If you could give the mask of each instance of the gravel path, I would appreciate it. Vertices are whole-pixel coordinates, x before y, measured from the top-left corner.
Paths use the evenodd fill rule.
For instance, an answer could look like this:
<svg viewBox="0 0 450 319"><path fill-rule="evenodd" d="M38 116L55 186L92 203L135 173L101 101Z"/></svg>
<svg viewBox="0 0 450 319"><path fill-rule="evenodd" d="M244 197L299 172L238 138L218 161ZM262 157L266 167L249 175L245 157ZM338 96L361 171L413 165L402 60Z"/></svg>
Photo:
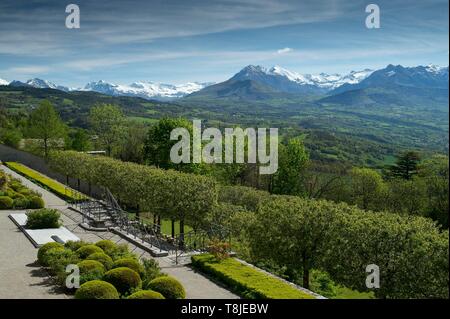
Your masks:
<svg viewBox="0 0 450 319"><path fill-rule="evenodd" d="M26 237L7 216L13 211L0 211L0 298L71 298L54 289L57 287L51 283L51 279L35 264L37 251ZM124 240L120 237L110 232L99 232L87 231L78 226L82 215L69 209L66 202L58 197L2 165L0 169L13 176L20 179L24 185L42 194L47 207L61 209L63 224L77 236L81 239L87 241L97 241L101 239L109 239L118 243L127 243L131 250L143 258L152 258L158 261L163 271L177 278L185 288L188 299L235 299L239 297L214 283L185 265L175 265L171 257L154 258L146 252Z"/></svg>

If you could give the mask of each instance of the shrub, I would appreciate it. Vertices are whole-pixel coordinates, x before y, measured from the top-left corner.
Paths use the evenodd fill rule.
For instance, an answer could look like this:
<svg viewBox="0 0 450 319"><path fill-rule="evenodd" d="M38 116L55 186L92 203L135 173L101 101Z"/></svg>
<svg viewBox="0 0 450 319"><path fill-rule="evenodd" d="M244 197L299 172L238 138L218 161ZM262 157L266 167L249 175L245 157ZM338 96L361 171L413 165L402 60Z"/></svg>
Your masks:
<svg viewBox="0 0 450 319"><path fill-rule="evenodd" d="M89 243L82 241L68 241L64 244L64 248L65 247L73 251L77 251L80 248L84 246L89 245Z"/></svg>
<svg viewBox="0 0 450 319"><path fill-rule="evenodd" d="M9 168L18 173L25 176L35 182L44 186L54 193L61 197L66 198L70 200L79 199L79 194L72 190L67 188L64 184L62 184L55 180L49 178L19 163L13 162L6 162L5 165Z"/></svg>
<svg viewBox="0 0 450 319"><path fill-rule="evenodd" d="M83 283L92 280L101 279L105 272L105 268L102 263L99 262L95 260L83 260L76 265L79 267L80 273L80 283Z"/></svg>
<svg viewBox="0 0 450 319"><path fill-rule="evenodd" d="M11 198L16 199L22 199L26 198L25 195L22 194L14 191L10 191L10 193L9 193L11 197Z"/></svg>
<svg viewBox="0 0 450 319"><path fill-rule="evenodd" d="M26 197L18 197L14 199L13 206L16 209L24 209L28 208L30 202L29 201ZM43 227L46 228L48 227Z"/></svg>
<svg viewBox="0 0 450 319"><path fill-rule="evenodd" d="M96 241L95 245L101 248L105 253L115 251L113 250L117 249L117 244L110 240L101 240L97 242Z"/></svg>
<svg viewBox="0 0 450 319"><path fill-rule="evenodd" d="M102 253L98 252L90 255L85 259L88 260L95 260L103 264L104 268L109 270L110 269L113 267L113 261L111 257L104 253Z"/></svg>
<svg viewBox="0 0 450 319"><path fill-rule="evenodd" d="M25 187L24 187L20 189L19 190L18 192L23 195L26 196L28 196L32 194L32 191L29 189Z"/></svg>
<svg viewBox="0 0 450 319"><path fill-rule="evenodd" d="M77 254L83 259L87 258L90 255L96 253L103 253L103 250L99 247L92 244L88 244L81 247L76 250Z"/></svg>
<svg viewBox="0 0 450 319"><path fill-rule="evenodd" d="M38 261L42 266L48 266L45 259L46 256L45 256L48 251L53 248L61 248L65 247L61 244L56 242L51 242L45 244L38 249L38 255L37 253Z"/></svg>
<svg viewBox="0 0 450 319"><path fill-rule="evenodd" d="M37 209L44 208L45 204L42 198L38 196L34 195L32 196L30 196L29 199L28 207L26 208L33 209Z"/></svg>
<svg viewBox="0 0 450 319"><path fill-rule="evenodd" d="M0 196L0 209L11 209L13 207L13 203L14 203L13 199L7 196Z"/></svg>
<svg viewBox="0 0 450 319"><path fill-rule="evenodd" d="M148 287L150 289L160 293L167 299L185 299L185 292L184 288L179 281L172 277L168 276L163 276L165 277L160 277L153 280L149 282Z"/></svg>
<svg viewBox="0 0 450 319"><path fill-rule="evenodd" d="M139 261L133 258L122 258L117 260L116 260L113 265L113 268L126 267L131 269L135 271L141 276L142 276L144 272L144 268L143 267L139 262Z"/></svg>
<svg viewBox="0 0 450 319"><path fill-rule="evenodd" d="M50 268L50 272L54 275L65 274L65 270L67 265L71 264L75 264L79 261L77 255L72 251L65 248L60 247L54 248L48 250L45 255L45 261L49 268Z"/></svg>
<svg viewBox="0 0 450 319"><path fill-rule="evenodd" d="M113 250L109 250L104 253L107 253L113 260L117 260L123 258L135 258L135 255L129 251L128 246L127 244L118 244L120 245L116 245L116 246Z"/></svg>
<svg viewBox="0 0 450 319"><path fill-rule="evenodd" d="M75 296L76 299L119 299L119 295L115 287L111 284L107 282L99 280L94 280L85 283L81 285L79 289L76 291Z"/></svg>
<svg viewBox="0 0 450 319"><path fill-rule="evenodd" d="M163 295L157 292L150 290L141 290L132 294L127 298L130 299L165 299Z"/></svg>
<svg viewBox="0 0 450 319"><path fill-rule="evenodd" d="M229 257L230 245L229 243L221 241L218 239L212 239L207 247L207 251L214 256L217 260L221 260L225 259Z"/></svg>
<svg viewBox="0 0 450 319"><path fill-rule="evenodd" d="M143 259L143 266L144 270L142 278L143 282L143 287L146 288L149 282L154 279L164 275L161 273L161 269L157 261L153 259Z"/></svg>
<svg viewBox="0 0 450 319"><path fill-rule="evenodd" d="M25 227L29 229L36 229L55 228L59 228L61 225L59 221L60 214L57 210L53 209L47 209L43 208L32 212L27 213L27 221Z"/></svg>
<svg viewBox="0 0 450 319"><path fill-rule="evenodd" d="M104 280L114 285L118 291L121 295L126 295L132 292L133 290L142 286L142 282L140 277L138 273L130 268L125 267L121 267L110 270L104 274Z"/></svg>

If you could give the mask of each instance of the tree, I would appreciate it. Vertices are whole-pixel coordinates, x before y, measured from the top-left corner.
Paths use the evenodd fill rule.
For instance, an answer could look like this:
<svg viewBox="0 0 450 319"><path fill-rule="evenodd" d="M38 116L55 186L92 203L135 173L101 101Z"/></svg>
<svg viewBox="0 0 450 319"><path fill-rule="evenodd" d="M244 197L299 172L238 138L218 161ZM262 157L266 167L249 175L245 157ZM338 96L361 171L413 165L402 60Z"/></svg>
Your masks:
<svg viewBox="0 0 450 319"><path fill-rule="evenodd" d="M0 131L0 141L6 145L10 146L14 148L18 148L23 137L21 131L13 127L9 127L5 129L1 128Z"/></svg>
<svg viewBox="0 0 450 319"><path fill-rule="evenodd" d="M382 194L385 189L385 185L381 175L376 171L372 169L364 168L353 168L350 174L351 178L351 192L352 202L356 204L363 209L376 209L379 202L380 195Z"/></svg>
<svg viewBox="0 0 450 319"><path fill-rule="evenodd" d="M144 157L147 163L163 169L173 169L188 172L201 172L203 165L200 163L192 163L192 150L191 153L191 163L182 163L176 164L171 161L170 156L171 147L179 141L169 139L173 129L178 128L186 128L191 136L192 136L192 123L186 119L182 118L163 118L155 125L150 128L144 146ZM191 143L191 151L192 149L192 141Z"/></svg>
<svg viewBox="0 0 450 319"><path fill-rule="evenodd" d="M426 191L427 205L425 215L437 221L445 228L449 228L448 216L449 218L449 160L448 156L440 155L436 155L422 163L419 175L420 178L426 186Z"/></svg>
<svg viewBox="0 0 450 319"><path fill-rule="evenodd" d="M271 260L292 270L301 269L303 276L303 287L308 289L310 281L310 271L314 268L319 267L324 254L331 248L329 244L334 236L333 223L336 209L331 204L324 201L306 201L298 197L290 196L272 196L262 202L253 218L247 219L249 238L252 254L256 260Z"/></svg>
<svg viewBox="0 0 450 319"><path fill-rule="evenodd" d="M69 134L67 142L67 148L72 149L78 151L86 151L90 149L91 145L90 137L85 130L81 129L73 129Z"/></svg>
<svg viewBox="0 0 450 319"><path fill-rule="evenodd" d="M134 121L127 121L123 129L123 133L120 140L117 153L117 157L124 161L128 161L138 163L144 163L144 146L147 135L148 128L144 124Z"/></svg>
<svg viewBox="0 0 450 319"><path fill-rule="evenodd" d="M91 127L97 138L101 147L104 147L108 156L111 156L114 148L120 140L125 117L124 116L121 110L118 106L106 104L102 104L93 107L90 111L89 120Z"/></svg>
<svg viewBox="0 0 450 319"><path fill-rule="evenodd" d="M286 146L279 144L279 165L277 173L274 175L272 183L272 192L276 194L297 195L302 195L305 193L304 182L305 175L304 177L305 170L309 162L309 156L303 143L303 139L299 138L294 138L289 140Z"/></svg>
<svg viewBox="0 0 450 319"><path fill-rule="evenodd" d="M29 122L29 127L28 132L31 137L42 140L43 153L45 158L48 158L49 151L53 146L57 144L56 140L65 137L66 129L64 124L55 110L52 104L49 101L45 100L40 103L39 107L34 110L30 115Z"/></svg>
<svg viewBox="0 0 450 319"><path fill-rule="evenodd" d="M404 179L409 180L418 173L418 165L420 161L420 156L417 152L411 151L401 154L397 159L396 164L391 167L390 172L393 177L403 178Z"/></svg>

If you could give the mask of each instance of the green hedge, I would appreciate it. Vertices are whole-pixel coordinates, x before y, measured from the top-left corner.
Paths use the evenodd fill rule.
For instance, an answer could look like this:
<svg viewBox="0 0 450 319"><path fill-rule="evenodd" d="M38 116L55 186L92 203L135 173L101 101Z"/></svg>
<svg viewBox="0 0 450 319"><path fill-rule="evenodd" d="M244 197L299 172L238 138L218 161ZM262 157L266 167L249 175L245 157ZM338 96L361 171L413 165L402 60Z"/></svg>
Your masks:
<svg viewBox="0 0 450 319"><path fill-rule="evenodd" d="M236 293L245 298L256 299L314 299L315 297L299 290L289 284L275 278L242 263L232 258L228 258L218 262L212 255L206 254L200 255L192 256L192 265L199 270L211 276L225 285Z"/></svg>

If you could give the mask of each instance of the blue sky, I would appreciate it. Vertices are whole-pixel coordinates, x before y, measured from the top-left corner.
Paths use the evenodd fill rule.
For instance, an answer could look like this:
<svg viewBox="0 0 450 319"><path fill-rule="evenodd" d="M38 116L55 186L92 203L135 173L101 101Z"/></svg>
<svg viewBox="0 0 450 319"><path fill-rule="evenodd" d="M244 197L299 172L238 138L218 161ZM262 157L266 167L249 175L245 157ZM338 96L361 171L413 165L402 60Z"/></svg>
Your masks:
<svg viewBox="0 0 450 319"><path fill-rule="evenodd" d="M136 81L150 81L179 84L190 81L217 82L227 79L249 63L267 66L278 65L299 73L340 73L367 68L381 68L391 63L409 66L432 64L448 65L449 52L448 35L448 0L434 0L421 1L401 0L382 1L340 0L289 1L261 0L222 0L188 1L162 0L156 1L116 0L102 1L74 0L66 3L60 0L47 1L29 0L1 0L0 5L0 78L11 80L26 80L33 77L40 77L62 85L77 87L102 79L114 83L127 84ZM65 29L65 6L70 3L78 4L81 11L81 29ZM381 29L367 29L365 6L370 3L377 3L381 10Z"/></svg>

